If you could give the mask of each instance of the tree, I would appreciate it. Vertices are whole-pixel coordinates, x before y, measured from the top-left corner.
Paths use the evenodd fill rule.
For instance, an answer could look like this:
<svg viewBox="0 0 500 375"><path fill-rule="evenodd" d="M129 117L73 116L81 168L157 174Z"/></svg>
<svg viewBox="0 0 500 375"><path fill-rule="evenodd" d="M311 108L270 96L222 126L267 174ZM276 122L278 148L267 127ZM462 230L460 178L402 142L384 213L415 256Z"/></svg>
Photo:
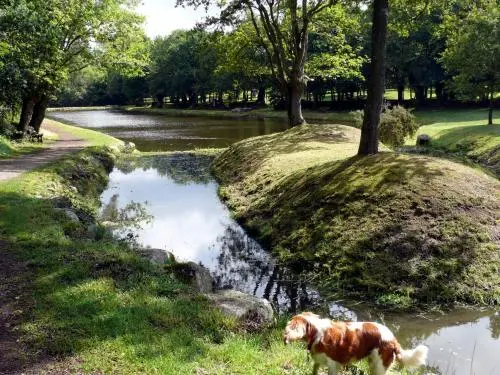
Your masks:
<svg viewBox="0 0 500 375"><path fill-rule="evenodd" d="M271 77L271 72L267 65L266 52L259 44L255 31L251 22L246 22L239 25L232 31L226 34L218 40L218 59L216 73L217 79L226 77L230 77L232 85L238 89L247 90L255 88L258 90L257 99L257 103L265 104L265 92Z"/></svg>
<svg viewBox="0 0 500 375"><path fill-rule="evenodd" d="M452 75L450 86L461 96L474 99L489 99L488 124L493 124L494 94L500 90L500 8L496 0L487 0L472 4L461 12L456 12L448 16L445 22L448 33L445 50L441 59L448 73Z"/></svg>
<svg viewBox="0 0 500 375"><path fill-rule="evenodd" d="M373 0L373 17L371 42L371 54L370 71L368 79L367 101L365 107L363 121L361 131L361 137L358 151L358 155L369 155L378 153L378 130L382 108L385 87L386 54L387 34L387 30L389 10L389 4L388 0Z"/></svg>
<svg viewBox="0 0 500 375"><path fill-rule="evenodd" d="M205 95L212 85L213 76L217 61L216 50L216 36L201 30L194 30L188 31L179 30L172 32L168 37L155 39L152 49L149 82L151 92L161 106L164 96L169 96L177 102L181 99L183 104L196 105L200 96L203 102Z"/></svg>
<svg viewBox="0 0 500 375"><path fill-rule="evenodd" d="M307 57L309 29L313 20L323 11L335 4L337 0L304 0L300 2L293 0L284 2L275 0L232 0L224 4L219 17L211 19L211 23L229 24L233 25L248 20L252 23L256 33L260 47L265 51L273 76L280 91L287 100L287 106L288 118L290 126L300 125L305 122L301 108L301 100L306 88L307 80L304 70ZM211 0L178 0L179 5L187 4L195 6L208 5Z"/></svg>
<svg viewBox="0 0 500 375"><path fill-rule="evenodd" d="M49 98L68 78L70 74L92 64L113 64L121 69L136 69L144 55L141 46L144 39L141 27L142 18L133 11L136 2L132 0L106 0L97 2L92 0L20 0L13 2L8 2L0 8L0 37L8 42L10 48L8 53L0 57L11 73L2 81L10 81L10 87L19 86L18 94L22 102L22 107L19 130L25 130L28 124L38 130L44 117Z"/></svg>
<svg viewBox="0 0 500 375"><path fill-rule="evenodd" d="M360 54L361 46L356 39L360 32L360 13L338 4L327 9L317 16L311 27L309 39L308 60L306 64L306 74L314 80L310 85L313 89L314 99L316 105L319 100L318 96L323 96L328 87L332 91L335 83L346 80L350 82L356 81L363 82L363 77L361 71L362 66L366 58Z"/></svg>

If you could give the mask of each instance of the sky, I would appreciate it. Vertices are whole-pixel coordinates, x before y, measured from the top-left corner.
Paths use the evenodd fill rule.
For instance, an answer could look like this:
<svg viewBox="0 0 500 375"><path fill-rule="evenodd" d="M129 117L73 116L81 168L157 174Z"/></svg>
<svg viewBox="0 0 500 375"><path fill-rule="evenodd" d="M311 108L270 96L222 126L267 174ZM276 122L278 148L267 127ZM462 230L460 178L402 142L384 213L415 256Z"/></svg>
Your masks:
<svg viewBox="0 0 500 375"><path fill-rule="evenodd" d="M146 17L145 29L148 36L152 38L159 36L167 35L172 31L178 29L191 29L197 22L202 21L207 14L204 8L195 9L188 7L184 8L180 7L175 8L176 0L142 0L141 5L137 8L138 12ZM208 14L216 14L216 8L210 8Z"/></svg>

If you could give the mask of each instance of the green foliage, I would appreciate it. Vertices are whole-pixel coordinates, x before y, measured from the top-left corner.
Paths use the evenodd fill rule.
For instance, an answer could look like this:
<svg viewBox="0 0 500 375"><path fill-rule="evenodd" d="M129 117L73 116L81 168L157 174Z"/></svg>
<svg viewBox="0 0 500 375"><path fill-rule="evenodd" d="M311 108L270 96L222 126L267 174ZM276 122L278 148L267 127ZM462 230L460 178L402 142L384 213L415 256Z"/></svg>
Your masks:
<svg viewBox="0 0 500 375"><path fill-rule="evenodd" d="M381 142L393 148L401 146L405 143L405 139L414 136L419 126L418 125L412 113L401 106L394 106L396 107L386 109L382 114L379 129L379 138Z"/></svg>
<svg viewBox="0 0 500 375"><path fill-rule="evenodd" d="M194 92L202 93L208 90L212 82L214 71L216 67L216 51L212 46L217 35L198 30L192 31L184 31L178 30L164 38L160 37L155 39L152 46L149 83L152 94L156 97L163 97L169 95L178 97L191 96Z"/></svg>
<svg viewBox="0 0 500 375"><path fill-rule="evenodd" d="M419 126L415 119L414 115L408 110L401 106L395 106L391 108L385 108L382 113L379 128L379 140L384 144L393 148L404 145L406 139L413 137L418 129ZM350 114L352 120L357 128L361 128L363 120L363 111L353 111Z"/></svg>
<svg viewBox="0 0 500 375"><path fill-rule="evenodd" d="M487 0L472 5L464 9L463 13L452 13L447 16L444 26L444 32L447 37L445 50L442 56L442 61L448 73L452 75L451 86L456 92L464 97L476 99L492 98L500 88L500 8L496 0Z"/></svg>
<svg viewBox="0 0 500 375"><path fill-rule="evenodd" d="M0 100L11 104L28 95L50 95L67 80L70 74L88 66L106 63L126 72L134 71L143 64L145 43L141 28L142 18L132 11L136 1L122 0L108 0L97 3L92 0L19 0L2 6L0 13L0 35L3 48L0 57L0 64L4 66L0 75L1 88Z"/></svg>
<svg viewBox="0 0 500 375"><path fill-rule="evenodd" d="M308 60L305 68L307 73L310 77L326 79L343 79L347 80L358 79L364 80L360 69L367 59L361 55L361 46L353 43L354 37L360 33L360 16L354 12L348 13L350 11L343 6L338 4L334 6L326 9L317 16L313 24L309 38Z"/></svg>

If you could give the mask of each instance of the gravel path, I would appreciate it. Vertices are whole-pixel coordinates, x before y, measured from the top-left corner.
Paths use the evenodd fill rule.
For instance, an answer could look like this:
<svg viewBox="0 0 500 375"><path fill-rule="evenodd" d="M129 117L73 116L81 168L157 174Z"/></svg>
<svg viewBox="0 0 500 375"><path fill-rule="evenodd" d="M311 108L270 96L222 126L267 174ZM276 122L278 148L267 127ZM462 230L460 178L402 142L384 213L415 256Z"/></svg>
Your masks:
<svg viewBox="0 0 500 375"><path fill-rule="evenodd" d="M7 180L18 176L23 173L55 160L68 153L79 151L88 145L85 141L69 133L62 130L56 126L44 123L43 128L55 133L59 136L59 139L53 143L48 148L32 154L25 155L10 159L6 159L0 160L0 181Z"/></svg>

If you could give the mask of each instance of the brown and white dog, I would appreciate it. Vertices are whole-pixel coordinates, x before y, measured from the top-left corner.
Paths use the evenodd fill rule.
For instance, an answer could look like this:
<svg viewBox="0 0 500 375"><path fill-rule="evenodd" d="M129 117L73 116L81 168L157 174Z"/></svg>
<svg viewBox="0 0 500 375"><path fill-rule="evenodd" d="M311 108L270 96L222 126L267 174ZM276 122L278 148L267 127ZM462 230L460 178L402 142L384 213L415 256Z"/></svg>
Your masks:
<svg viewBox="0 0 500 375"><path fill-rule="evenodd" d="M352 362L368 357L372 375L384 375L396 359L405 367L417 367L425 364L428 351L426 346L420 345L411 350L403 350L393 334L386 326L372 322L342 322L325 319L308 311L293 317L288 323L285 329L284 344L297 340L307 341L307 347L314 362L313 375L318 374L319 366L328 366L328 375L335 375L344 366Z"/></svg>

